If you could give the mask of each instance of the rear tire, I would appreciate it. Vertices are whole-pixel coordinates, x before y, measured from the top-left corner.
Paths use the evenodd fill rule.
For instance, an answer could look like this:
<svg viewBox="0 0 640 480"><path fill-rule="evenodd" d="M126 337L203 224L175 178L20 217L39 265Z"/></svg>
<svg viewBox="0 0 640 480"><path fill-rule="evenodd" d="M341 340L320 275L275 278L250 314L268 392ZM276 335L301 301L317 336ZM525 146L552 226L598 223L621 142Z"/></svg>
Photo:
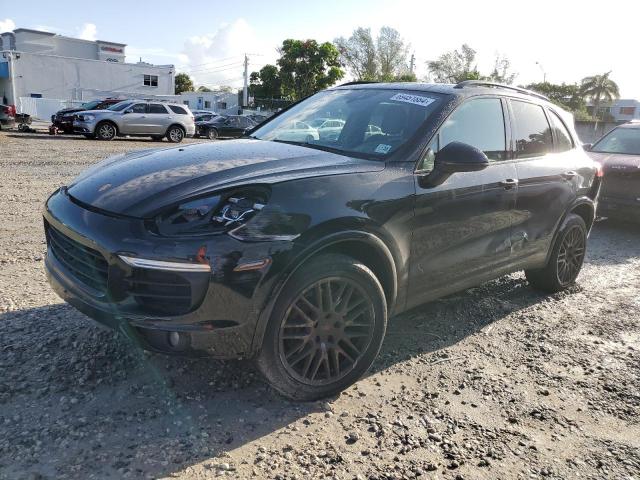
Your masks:
<svg viewBox="0 0 640 480"><path fill-rule="evenodd" d="M169 142L174 143L180 143L183 139L185 135L184 131L181 127L177 126L171 126L166 133L166 137Z"/></svg>
<svg viewBox="0 0 640 480"><path fill-rule="evenodd" d="M84 134L84 137L88 139L95 139L95 135L91 134Z"/></svg>
<svg viewBox="0 0 640 480"><path fill-rule="evenodd" d="M109 141L113 140L117 136L117 131L116 126L109 122L103 122L96 125L94 136L100 140Z"/></svg>
<svg viewBox="0 0 640 480"><path fill-rule="evenodd" d="M160 142L164 139L163 138L162 136L153 136L152 139L152 141L156 142Z"/></svg>
<svg viewBox="0 0 640 480"><path fill-rule="evenodd" d="M218 131L212 128L207 131L207 138L211 140L214 140L218 139Z"/></svg>
<svg viewBox="0 0 640 480"><path fill-rule="evenodd" d="M312 260L298 269L289 280L278 297L266 330L261 350L256 360L257 366L272 387L285 396L294 400L311 401L334 395L353 384L369 369L377 355L382 344L387 324L387 307L384 292L378 280L369 268L348 256L329 254Z"/></svg>
<svg viewBox="0 0 640 480"><path fill-rule="evenodd" d="M544 268L524 270L526 277L533 288L546 292L555 293L565 289L574 284L582 266L586 252L587 238L587 229L584 220L578 215L571 213L566 217L557 235L548 263Z"/></svg>

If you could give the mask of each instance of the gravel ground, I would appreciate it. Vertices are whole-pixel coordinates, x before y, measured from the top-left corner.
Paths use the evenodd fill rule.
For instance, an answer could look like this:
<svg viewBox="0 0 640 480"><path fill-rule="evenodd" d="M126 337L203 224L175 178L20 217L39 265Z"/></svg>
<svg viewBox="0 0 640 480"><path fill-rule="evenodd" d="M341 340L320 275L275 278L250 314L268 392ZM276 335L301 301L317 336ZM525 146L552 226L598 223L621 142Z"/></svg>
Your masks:
<svg viewBox="0 0 640 480"><path fill-rule="evenodd" d="M392 320L381 354L368 376L333 400L298 405L278 397L262 381L249 362L225 362L174 358L143 352L117 334L104 330L60 301L48 287L43 270L44 243L40 210L47 195L91 164L111 154L152 146L151 142L123 139L107 142L2 132L0 136L0 374L0 478L190 478L325 478L366 479L442 478L446 479L585 478L639 479L640 473L640 227L599 222L592 232L587 259L577 286L562 294L545 296L530 290L522 274L515 274L413 310Z"/></svg>

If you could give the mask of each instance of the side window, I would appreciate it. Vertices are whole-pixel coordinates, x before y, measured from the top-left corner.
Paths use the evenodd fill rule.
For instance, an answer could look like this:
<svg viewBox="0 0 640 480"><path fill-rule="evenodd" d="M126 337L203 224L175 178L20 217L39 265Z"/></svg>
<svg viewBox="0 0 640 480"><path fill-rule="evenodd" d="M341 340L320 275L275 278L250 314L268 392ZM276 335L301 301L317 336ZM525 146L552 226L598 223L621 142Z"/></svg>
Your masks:
<svg viewBox="0 0 640 480"><path fill-rule="evenodd" d="M177 114L186 115L187 113L185 109L179 106L173 105L169 105L169 107L172 111L172 112ZM188 101L185 101L185 103L188 107Z"/></svg>
<svg viewBox="0 0 640 480"><path fill-rule="evenodd" d="M130 109L133 113L146 113L147 109L147 105L145 104L135 104L131 106Z"/></svg>
<svg viewBox="0 0 640 480"><path fill-rule="evenodd" d="M148 113L153 114L167 114L167 111L164 105L160 104L150 104L149 107Z"/></svg>
<svg viewBox="0 0 640 480"><path fill-rule="evenodd" d="M500 98L480 98L468 101L457 108L449 117L441 128L439 135L439 149L454 141L462 142L473 146L483 151L490 160L506 160L506 146L504 116Z"/></svg>
<svg viewBox="0 0 640 480"><path fill-rule="evenodd" d="M514 132L516 154L516 158L528 158L542 156L552 151L553 149L551 130L543 109L541 106L526 102L511 100L511 103L515 121Z"/></svg>
<svg viewBox="0 0 640 480"><path fill-rule="evenodd" d="M555 134L556 139L555 152L562 152L567 151L573 148L574 146L571 136L568 131L565 125L558 115L554 112L550 110L550 118L552 127Z"/></svg>

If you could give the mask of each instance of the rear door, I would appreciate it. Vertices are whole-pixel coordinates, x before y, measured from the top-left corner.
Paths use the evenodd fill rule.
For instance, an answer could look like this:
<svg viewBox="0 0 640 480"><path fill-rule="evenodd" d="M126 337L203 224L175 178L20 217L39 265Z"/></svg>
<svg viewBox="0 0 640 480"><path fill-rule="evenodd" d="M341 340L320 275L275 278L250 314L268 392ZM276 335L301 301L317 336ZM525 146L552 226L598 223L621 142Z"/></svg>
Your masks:
<svg viewBox="0 0 640 480"><path fill-rule="evenodd" d="M165 134L171 122L170 115L165 105L158 103L150 103L148 107L147 124L147 128L145 133L163 135Z"/></svg>
<svg viewBox="0 0 640 480"><path fill-rule="evenodd" d="M408 306L412 306L494 275L510 260L511 216L516 203L517 185L515 165L508 159L506 103L497 97L481 97L467 100L450 115L434 138L416 178L416 214L414 220L411 258ZM444 183L434 187L425 187L420 180L433 166L433 154L452 141L463 142L481 149L489 157L490 165L481 171L453 173Z"/></svg>
<svg viewBox="0 0 640 480"><path fill-rule="evenodd" d="M122 115L120 130L120 133L125 134L141 134L146 133L147 103L135 103L125 109Z"/></svg>
<svg viewBox="0 0 640 480"><path fill-rule="evenodd" d="M512 244L514 260L535 264L544 262L552 241L557 225L576 197L577 187L579 180L577 157L579 153L571 136L562 138L568 134L563 122L556 114L535 103L517 99L509 99L512 124L515 163L519 182L519 189L514 218ZM551 114L557 131L554 133L550 123Z"/></svg>

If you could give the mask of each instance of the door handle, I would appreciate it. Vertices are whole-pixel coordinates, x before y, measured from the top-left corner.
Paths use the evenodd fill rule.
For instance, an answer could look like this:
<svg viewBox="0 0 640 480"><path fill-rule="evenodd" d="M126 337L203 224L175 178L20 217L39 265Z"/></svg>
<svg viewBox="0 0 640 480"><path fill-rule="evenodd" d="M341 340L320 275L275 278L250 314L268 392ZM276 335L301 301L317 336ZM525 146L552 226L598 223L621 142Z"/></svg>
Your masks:
<svg viewBox="0 0 640 480"><path fill-rule="evenodd" d="M518 180L509 178L499 182L501 186L502 186L507 190L516 187L518 184Z"/></svg>
<svg viewBox="0 0 640 480"><path fill-rule="evenodd" d="M562 177L568 180L569 180L577 176L577 173L574 171L567 171L562 174Z"/></svg>

